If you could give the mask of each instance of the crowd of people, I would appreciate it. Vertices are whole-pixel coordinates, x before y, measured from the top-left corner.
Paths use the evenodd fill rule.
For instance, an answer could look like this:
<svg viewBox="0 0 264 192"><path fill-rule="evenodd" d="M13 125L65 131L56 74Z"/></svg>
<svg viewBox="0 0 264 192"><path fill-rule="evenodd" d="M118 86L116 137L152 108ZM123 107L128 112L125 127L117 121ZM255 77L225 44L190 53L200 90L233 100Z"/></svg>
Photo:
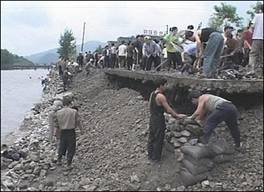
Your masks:
<svg viewBox="0 0 264 192"><path fill-rule="evenodd" d="M177 27L171 27L168 34L161 38L154 40L151 36L137 35L136 40L127 42L123 41L119 43L110 43L103 48L102 52L94 52L94 55L90 51L83 54L81 52L77 58L77 63L81 66L85 65L90 62L91 66L98 68L121 68L129 70L136 70L138 69L146 71L154 70L157 71L163 70L164 71L178 71L189 74L200 74L200 76L210 78L216 78L219 73L224 70L235 70L241 72L245 72L244 76L251 77L263 77L263 6L257 13L254 18L245 29L238 29L237 31L231 26L225 26L222 32L209 27L203 28L199 27L195 30L193 25L189 25L186 30L179 31Z"/></svg>

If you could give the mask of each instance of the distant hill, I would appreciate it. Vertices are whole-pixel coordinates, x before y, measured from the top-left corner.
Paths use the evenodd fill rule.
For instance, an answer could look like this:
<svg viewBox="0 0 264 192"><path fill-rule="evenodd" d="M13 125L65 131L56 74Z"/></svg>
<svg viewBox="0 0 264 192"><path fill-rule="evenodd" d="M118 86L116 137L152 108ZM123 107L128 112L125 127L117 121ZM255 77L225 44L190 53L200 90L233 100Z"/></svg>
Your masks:
<svg viewBox="0 0 264 192"><path fill-rule="evenodd" d="M36 64L48 64L57 62L59 56L57 52L57 48L53 49L52 49L38 53L30 55L25 57L26 58L31 61L35 63ZM99 41L89 41L85 43L83 48L84 52L87 51L87 52L90 51L92 52L96 50L96 49L99 45L104 46L107 44ZM77 54L79 53L81 49L81 45L77 45Z"/></svg>
<svg viewBox="0 0 264 192"><path fill-rule="evenodd" d="M24 66L22 67L29 66L34 66L34 63L28 60L21 56L16 55L11 53L7 50L5 49L1 49L1 70L11 69L15 67Z"/></svg>

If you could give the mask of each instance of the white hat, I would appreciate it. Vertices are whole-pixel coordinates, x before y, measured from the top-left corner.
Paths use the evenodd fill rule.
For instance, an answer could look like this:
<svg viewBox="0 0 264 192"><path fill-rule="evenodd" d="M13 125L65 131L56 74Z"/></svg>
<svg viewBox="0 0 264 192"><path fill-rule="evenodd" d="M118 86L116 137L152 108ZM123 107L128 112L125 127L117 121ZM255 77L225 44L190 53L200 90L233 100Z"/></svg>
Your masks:
<svg viewBox="0 0 264 192"><path fill-rule="evenodd" d="M144 39L146 40L150 40L152 38L149 36L145 36Z"/></svg>
<svg viewBox="0 0 264 192"><path fill-rule="evenodd" d="M60 100L56 100L53 102L53 106L55 110L58 109L62 108L63 106L63 102Z"/></svg>

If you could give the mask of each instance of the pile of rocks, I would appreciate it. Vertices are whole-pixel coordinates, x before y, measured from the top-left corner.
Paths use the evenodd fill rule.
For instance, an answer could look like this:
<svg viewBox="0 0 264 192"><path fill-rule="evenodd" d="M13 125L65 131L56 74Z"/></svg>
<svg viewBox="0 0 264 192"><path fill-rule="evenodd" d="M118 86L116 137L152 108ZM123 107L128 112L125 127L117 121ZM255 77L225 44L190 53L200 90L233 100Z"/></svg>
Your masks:
<svg viewBox="0 0 264 192"><path fill-rule="evenodd" d="M185 120L177 120L171 117L171 115L165 113L167 130L166 131L166 139L171 146L173 146L175 154L180 158L182 155L180 149L180 147L185 146L192 146L197 144L199 136L202 135L202 130L201 126L194 121L190 121L188 122Z"/></svg>

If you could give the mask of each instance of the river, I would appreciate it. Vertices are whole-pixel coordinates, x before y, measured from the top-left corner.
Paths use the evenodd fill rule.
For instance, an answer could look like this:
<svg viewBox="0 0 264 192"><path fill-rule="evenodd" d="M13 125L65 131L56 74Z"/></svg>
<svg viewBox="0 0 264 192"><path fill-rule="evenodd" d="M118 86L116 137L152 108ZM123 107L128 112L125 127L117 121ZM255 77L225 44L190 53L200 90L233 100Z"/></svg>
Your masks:
<svg viewBox="0 0 264 192"><path fill-rule="evenodd" d="M42 93L41 76L46 77L49 71L46 69L38 69L36 70L1 70L1 143L8 134L18 129L23 120L26 113L29 112L33 105L41 100Z"/></svg>

